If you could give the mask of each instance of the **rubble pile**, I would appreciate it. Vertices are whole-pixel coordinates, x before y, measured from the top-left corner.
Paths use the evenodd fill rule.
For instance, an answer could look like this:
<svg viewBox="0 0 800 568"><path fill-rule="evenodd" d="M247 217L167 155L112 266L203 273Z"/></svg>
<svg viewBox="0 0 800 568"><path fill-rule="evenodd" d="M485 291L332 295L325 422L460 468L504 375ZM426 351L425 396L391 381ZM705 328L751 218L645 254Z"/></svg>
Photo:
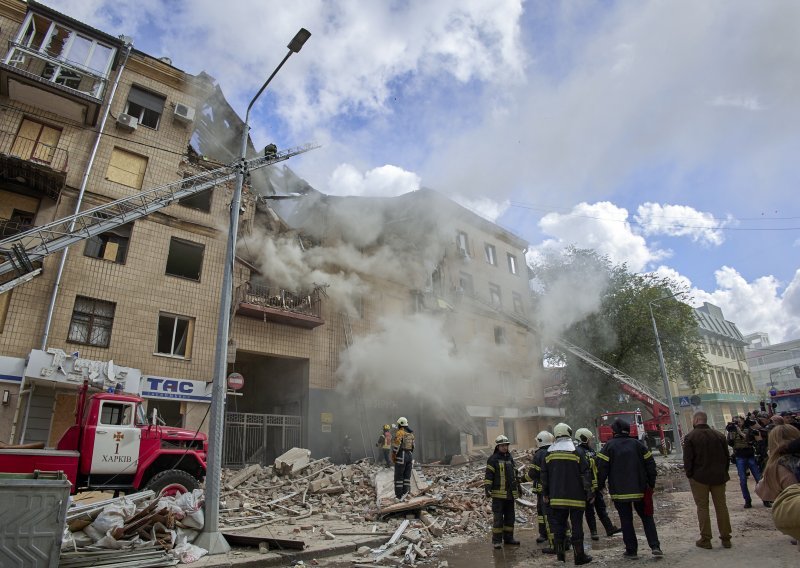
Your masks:
<svg viewBox="0 0 800 568"><path fill-rule="evenodd" d="M187 563L198 559L208 552L191 544L204 526L202 489L174 496L156 496L151 490L86 505L74 506L68 510L64 537L62 541L61 566L96 566L100 556L108 555L109 550L115 551L113 557L116 562L130 561L132 566L138 565L147 557L149 566L171 566L180 562Z"/></svg>

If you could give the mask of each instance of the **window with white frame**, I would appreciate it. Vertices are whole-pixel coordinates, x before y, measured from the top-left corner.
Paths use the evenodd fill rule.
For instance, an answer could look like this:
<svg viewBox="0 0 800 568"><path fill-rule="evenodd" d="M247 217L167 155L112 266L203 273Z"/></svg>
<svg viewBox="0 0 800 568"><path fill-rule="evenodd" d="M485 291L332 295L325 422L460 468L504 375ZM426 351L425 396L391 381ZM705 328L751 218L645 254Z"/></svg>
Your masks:
<svg viewBox="0 0 800 568"><path fill-rule="evenodd" d="M487 263L496 266L497 264L496 250L494 245L486 243L485 246L485 259Z"/></svg>
<svg viewBox="0 0 800 568"><path fill-rule="evenodd" d="M490 282L489 287L490 300L493 305L497 307L502 307L502 301L501 290L499 286Z"/></svg>
<svg viewBox="0 0 800 568"><path fill-rule="evenodd" d="M518 275L517 261L517 257L509 253L507 255L508 268L510 273L514 275Z"/></svg>
<svg viewBox="0 0 800 568"><path fill-rule="evenodd" d="M156 354L165 355L189 359L191 357L194 328L194 319L192 318L166 313L159 313Z"/></svg>
<svg viewBox="0 0 800 568"><path fill-rule="evenodd" d="M470 255L469 240L467 233L462 231L457 231L456 241L457 249L461 256L467 257Z"/></svg>
<svg viewBox="0 0 800 568"><path fill-rule="evenodd" d="M109 347L115 311L115 303L81 296L76 296L68 336L68 342L78 343L100 347Z"/></svg>

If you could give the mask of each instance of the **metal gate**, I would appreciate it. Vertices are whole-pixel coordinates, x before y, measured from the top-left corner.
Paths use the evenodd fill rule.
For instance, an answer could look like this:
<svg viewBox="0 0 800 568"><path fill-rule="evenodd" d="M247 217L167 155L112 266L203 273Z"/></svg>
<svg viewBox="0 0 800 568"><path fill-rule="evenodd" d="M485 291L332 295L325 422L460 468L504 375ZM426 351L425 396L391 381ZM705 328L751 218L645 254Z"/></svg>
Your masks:
<svg viewBox="0 0 800 568"><path fill-rule="evenodd" d="M246 413L227 412L225 416L223 447L223 467L240 467L251 464L271 465L277 457L294 447L300 447L302 443L302 416Z"/></svg>

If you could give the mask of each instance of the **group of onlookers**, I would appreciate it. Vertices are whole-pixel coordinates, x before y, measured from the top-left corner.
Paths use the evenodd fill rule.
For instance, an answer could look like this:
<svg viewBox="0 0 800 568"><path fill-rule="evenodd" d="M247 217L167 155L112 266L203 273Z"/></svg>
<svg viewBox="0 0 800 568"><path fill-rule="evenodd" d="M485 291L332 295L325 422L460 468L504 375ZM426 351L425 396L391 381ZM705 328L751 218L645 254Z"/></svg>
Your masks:
<svg viewBox="0 0 800 568"><path fill-rule="evenodd" d="M726 426L727 435L708 427L706 413L698 410L693 417L693 429L684 439L684 467L696 506L700 532L696 545L701 548L712 549L712 532L710 518L709 497L714 506L721 545L726 548L731 548L731 525L725 495L725 485L730 478L728 473L729 465L735 462L745 508L752 508L752 501L748 486L748 476L752 475L756 483L755 491L766 507L772 507L773 518L778 529L791 536L795 545L800 537L800 425L792 414L770 416L765 412L750 413L746 416L739 416Z"/></svg>

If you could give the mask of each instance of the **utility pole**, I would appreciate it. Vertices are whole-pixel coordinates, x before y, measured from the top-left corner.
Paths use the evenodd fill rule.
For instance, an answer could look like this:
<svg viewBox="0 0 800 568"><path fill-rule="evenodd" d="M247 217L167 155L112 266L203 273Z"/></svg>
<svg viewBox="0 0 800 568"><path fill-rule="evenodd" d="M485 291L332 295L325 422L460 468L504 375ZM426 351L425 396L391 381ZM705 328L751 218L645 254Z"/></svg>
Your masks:
<svg viewBox="0 0 800 568"><path fill-rule="evenodd" d="M664 358L653 310L653 304L658 301L674 297L675 293L671 295L649 302L649 308L654 331L660 367L665 394L670 413L670 417L673 433L675 450L677 458L682 458L682 447L676 412L675 409Z"/></svg>

